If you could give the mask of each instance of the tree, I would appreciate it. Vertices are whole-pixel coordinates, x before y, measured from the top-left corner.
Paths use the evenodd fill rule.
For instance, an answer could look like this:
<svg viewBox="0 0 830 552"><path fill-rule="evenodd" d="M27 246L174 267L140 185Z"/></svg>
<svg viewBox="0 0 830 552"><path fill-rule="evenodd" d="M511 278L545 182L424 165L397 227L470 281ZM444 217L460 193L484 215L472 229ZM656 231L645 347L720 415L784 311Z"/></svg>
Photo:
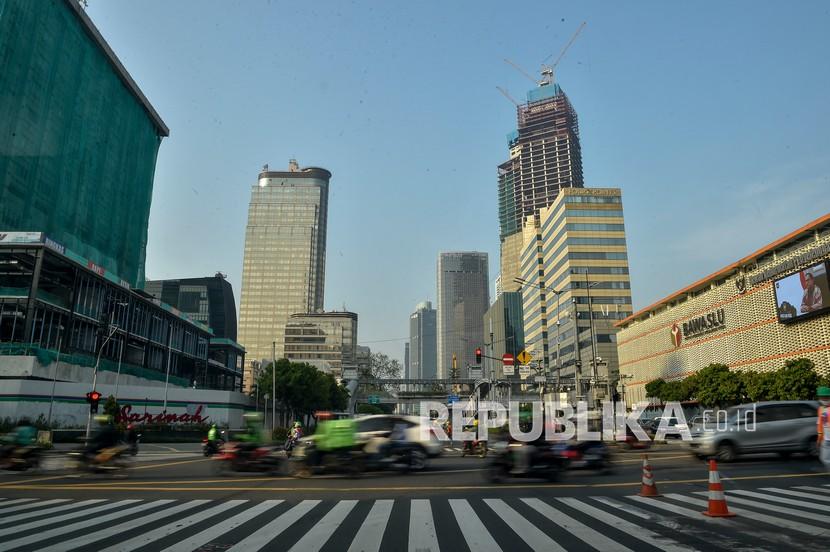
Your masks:
<svg viewBox="0 0 830 552"><path fill-rule="evenodd" d="M775 372L775 379L773 385L776 400L801 400L814 398L819 382L819 377L815 371L815 365L809 359L801 358L786 361L785 366Z"/></svg>
<svg viewBox="0 0 830 552"><path fill-rule="evenodd" d="M648 382L645 386L645 391L647 397L657 398L662 400L663 393L666 382L661 378Z"/></svg>
<svg viewBox="0 0 830 552"><path fill-rule="evenodd" d="M370 354L369 363L367 369L365 369L363 376L367 378L376 379L395 379L401 377L402 369L400 361L393 359L382 353L377 352Z"/></svg>
<svg viewBox="0 0 830 552"><path fill-rule="evenodd" d="M703 406L724 406L740 402L744 395L743 381L738 373L730 371L729 367L723 364L713 363L697 372L696 376L697 384L697 390L696 397Z"/></svg>
<svg viewBox="0 0 830 552"><path fill-rule="evenodd" d="M117 402L114 396L110 395L106 400L103 406L103 413L108 416L111 416L114 421L117 417L119 412L119 407Z"/></svg>
<svg viewBox="0 0 830 552"><path fill-rule="evenodd" d="M764 401L777 399L775 388L775 384L777 377L777 372L758 372L752 370L740 372L740 376L744 385L745 395L748 400L752 402Z"/></svg>
<svg viewBox="0 0 830 552"><path fill-rule="evenodd" d="M332 375L320 371L315 367L305 363L293 363L286 359L281 359L276 362L275 370L270 363L264 369L257 380L261 395L274 392L276 400L287 410L290 418L313 416L314 412L322 410L343 410L347 408L349 393L343 386L339 385ZM272 383L272 376L275 372L276 380Z"/></svg>

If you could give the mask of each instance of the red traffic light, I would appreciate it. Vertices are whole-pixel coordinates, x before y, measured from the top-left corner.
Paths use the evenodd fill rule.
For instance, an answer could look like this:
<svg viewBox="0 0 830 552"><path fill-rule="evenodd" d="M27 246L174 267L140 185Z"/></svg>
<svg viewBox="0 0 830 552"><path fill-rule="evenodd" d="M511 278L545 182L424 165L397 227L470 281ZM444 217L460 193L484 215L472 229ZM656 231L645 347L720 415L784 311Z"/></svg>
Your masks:
<svg viewBox="0 0 830 552"><path fill-rule="evenodd" d="M88 401L92 402L96 402L100 400L102 396L100 392L95 391L93 391L86 394Z"/></svg>
<svg viewBox="0 0 830 552"><path fill-rule="evenodd" d="M476 348L475 352L476 358L476 362L479 363L481 362L482 354L481 348L479 347L480 348Z"/></svg>

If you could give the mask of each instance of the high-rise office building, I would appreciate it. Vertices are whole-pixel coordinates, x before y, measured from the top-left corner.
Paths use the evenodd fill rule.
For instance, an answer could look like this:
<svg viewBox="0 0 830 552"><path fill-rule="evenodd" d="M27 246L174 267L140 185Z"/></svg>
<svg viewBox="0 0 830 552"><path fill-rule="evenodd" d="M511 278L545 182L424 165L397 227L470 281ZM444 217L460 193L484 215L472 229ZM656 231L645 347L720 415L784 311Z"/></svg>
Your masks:
<svg viewBox="0 0 830 552"><path fill-rule="evenodd" d="M100 273L101 269L134 288L143 286L148 226L156 159L161 140L169 134L168 128L76 0L33 2L23 0L0 1L0 152L0 231L44 232L51 240L89 260Z"/></svg>
<svg viewBox="0 0 830 552"><path fill-rule="evenodd" d="M453 373L454 358L458 378L467 378L469 374L467 366L475 364L475 349L482 346L483 324L483 317L489 305L488 255L483 252L448 252L439 254L437 266L437 295L438 299L437 326L438 374L439 378L449 378Z"/></svg>
<svg viewBox="0 0 830 552"><path fill-rule="evenodd" d="M408 379L410 376L410 343L406 341L404 349L404 377Z"/></svg>
<svg viewBox="0 0 830 552"><path fill-rule="evenodd" d="M483 373L485 377L502 378L503 374L501 359L506 352L515 356L524 349L523 317L521 292L505 292L500 294L484 315L483 326L483 343L486 357L483 361Z"/></svg>
<svg viewBox="0 0 830 552"><path fill-rule="evenodd" d="M428 300L417 305L414 313L410 315L409 369L410 377L421 379L431 379L437 377L437 313Z"/></svg>
<svg viewBox="0 0 830 552"><path fill-rule="evenodd" d="M331 312L296 314L290 316L284 331L284 357L294 362L302 362L310 364L338 378L343 376L343 369L357 369L357 344L358 316L355 312L343 312Z"/></svg>
<svg viewBox="0 0 830 552"><path fill-rule="evenodd" d="M189 318L205 325L211 329L214 335L209 339L208 360L215 373L214 380L207 384L222 386L236 390L242 390L242 373L245 351L237 341L236 305L231 285L222 273L216 273L213 277L155 280L145 281L144 292L175 308Z"/></svg>
<svg viewBox="0 0 830 552"><path fill-rule="evenodd" d="M270 359L274 353L278 359L284 357L285 325L292 314L323 311L328 197L330 172L321 168L310 167L301 169L295 160L290 160L288 171L270 171L267 166L260 172L257 184L252 187L246 232L243 266L239 331L239 341L247 350L244 382L246 390L250 389L253 377L252 361Z"/></svg>
<svg viewBox="0 0 830 552"><path fill-rule="evenodd" d="M581 365L581 376L616 379L618 372L615 323L632 314L632 307L621 191L614 188L573 188L562 191L551 206L542 209L537 221L529 216L524 228L524 247L522 255L522 277L526 283L522 287L525 347L552 376L558 371L563 378L573 378L577 371L577 360ZM592 360L598 357L603 360L597 364L595 375Z"/></svg>
<svg viewBox="0 0 830 552"><path fill-rule="evenodd" d="M517 130L508 135L510 159L498 166L498 197L499 203L501 291L515 291L518 286L513 279L521 275L520 259L523 242L521 231L527 217L537 216L542 208L550 206L561 190L574 187L579 188L584 186L577 115L571 103L558 84L544 80L542 85L528 92L526 103L517 106Z"/></svg>

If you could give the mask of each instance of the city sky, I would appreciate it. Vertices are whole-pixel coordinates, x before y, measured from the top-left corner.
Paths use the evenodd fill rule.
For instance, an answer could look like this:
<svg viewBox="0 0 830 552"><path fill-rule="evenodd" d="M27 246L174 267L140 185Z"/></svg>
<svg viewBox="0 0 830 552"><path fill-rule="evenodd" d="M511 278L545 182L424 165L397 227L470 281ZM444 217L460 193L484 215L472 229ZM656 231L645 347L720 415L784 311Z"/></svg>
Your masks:
<svg viewBox="0 0 830 552"><path fill-rule="evenodd" d="M624 201L634 309L641 308L830 211L830 63L830 3L800 2L791 7L775 2L522 2L343 2L89 0L89 15L171 130L159 153L150 221L147 278L172 278L227 274L239 300L244 238L250 189L263 165L282 171L293 156L301 166L321 166L331 171L325 308L358 312L360 342L402 360L409 318L417 302L436 299L436 260L439 251L476 250L489 252L491 281L498 275L496 166L508 158L506 134L515 128L515 107L494 88L501 86L520 102L533 84L502 60L507 57L535 75L546 56L556 56L582 21L588 24L558 68L556 77L578 112L586 187L621 187Z"/></svg>

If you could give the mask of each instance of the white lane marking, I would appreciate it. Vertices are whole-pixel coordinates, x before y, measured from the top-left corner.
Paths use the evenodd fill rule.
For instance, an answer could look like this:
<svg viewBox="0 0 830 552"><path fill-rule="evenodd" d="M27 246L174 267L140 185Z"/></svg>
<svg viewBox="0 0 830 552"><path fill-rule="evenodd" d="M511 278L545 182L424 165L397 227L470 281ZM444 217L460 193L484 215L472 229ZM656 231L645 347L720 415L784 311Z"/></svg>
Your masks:
<svg viewBox="0 0 830 552"><path fill-rule="evenodd" d="M0 519L0 525L6 525L34 516L40 516L59 512L71 509L79 508L98 503L104 502L104 499L93 499L79 502L73 502L35 512L28 512ZM15 532L20 529L15 528Z"/></svg>
<svg viewBox="0 0 830 552"><path fill-rule="evenodd" d="M830 502L830 497L820 496L791 490L787 489L771 488L763 488L760 490L777 493L789 495L802 498L806 498L822 502Z"/></svg>
<svg viewBox="0 0 830 552"><path fill-rule="evenodd" d="M830 524L830 516L825 516L811 512L791 509L777 504L770 504L737 496L730 494L727 500L731 503L741 504L755 508L772 511L779 514L784 513L792 516L805 518ZM787 499L779 499L778 501L787 504L794 502L798 503L800 501L790 501ZM764 500L776 501L776 497L769 497L761 495Z"/></svg>
<svg viewBox="0 0 830 552"><path fill-rule="evenodd" d="M466 499L450 499L449 503L460 529L470 549L479 552L502 552L502 550L495 541Z"/></svg>
<svg viewBox="0 0 830 552"><path fill-rule="evenodd" d="M62 535L85 529L94 526L104 524L112 520L132 515L148 509L168 504L175 501L171 499L165 499L141 504L122 510L117 510L109 514L81 521L68 525L63 525L59 527L10 541L4 543L5 550L27 545ZM92 510L97 510L101 508L115 509L116 504L110 504L97 508L87 510L86 514L92 513ZM48 524L53 524L57 522L59 518L55 518L47 520Z"/></svg>
<svg viewBox="0 0 830 552"><path fill-rule="evenodd" d="M87 516L101 511L117 509L140 501L136 499L130 499L119 502L107 504L91 508L86 508L56 517L52 517L0 530L0 537L33 529L50 525L56 525L75 518Z"/></svg>
<svg viewBox="0 0 830 552"><path fill-rule="evenodd" d="M137 528L194 508L210 502L209 500L200 499L187 502L147 514L120 524L112 525L100 530L84 534L71 540L60 542L46 548L42 548L39 552L65 552L83 547L95 542L106 539Z"/></svg>
<svg viewBox="0 0 830 552"><path fill-rule="evenodd" d="M655 515L630 505L624 504L608 497L599 496L589 497L604 504L641 518L647 520L651 520L655 519Z"/></svg>
<svg viewBox="0 0 830 552"><path fill-rule="evenodd" d="M393 500L377 500L374 504L354 538L348 552L378 552L390 517L394 502Z"/></svg>
<svg viewBox="0 0 830 552"><path fill-rule="evenodd" d="M289 552L318 552L325 544L358 502L357 500L344 500L339 502L328 512L310 529L306 533L303 537L293 545Z"/></svg>
<svg viewBox="0 0 830 552"><path fill-rule="evenodd" d="M216 515L239 505L247 502L247 500L229 500L231 501L222 502L206 510L201 510L196 513L182 519L178 519L151 531L141 534L131 539L114 545L98 552L129 552L147 545Z"/></svg>
<svg viewBox="0 0 830 552"><path fill-rule="evenodd" d="M631 549L601 534L589 527L537 498L523 498L520 500L557 525L583 541L597 550L619 552L633 552Z"/></svg>
<svg viewBox="0 0 830 552"><path fill-rule="evenodd" d="M642 526L630 522L587 504L575 498L566 497L556 498L567 505L588 515L593 519L598 520L650 545L667 552L692 552L698 550L697 549L681 544L667 537L662 536L649 530Z"/></svg>
<svg viewBox="0 0 830 552"><path fill-rule="evenodd" d="M42 502L33 502L38 499L20 499L4 503L4 507L5 506L13 502L19 505L12 507L7 507L0 509L0 514L4 514L22 510L26 509L35 508L44 503ZM57 500L57 502L64 502L66 499L62 500Z"/></svg>
<svg viewBox="0 0 830 552"><path fill-rule="evenodd" d="M408 548L408 552L438 552L440 550L434 525L431 507L429 500L425 499L413 499L410 503L410 514L409 525Z"/></svg>
<svg viewBox="0 0 830 552"><path fill-rule="evenodd" d="M282 503L284 500L266 500L255 505L250 508L212 526L199 533L196 534L167 548L164 552L190 552L199 548L206 544L238 527L248 521Z"/></svg>
<svg viewBox="0 0 830 552"><path fill-rule="evenodd" d="M304 500L292 508L233 546L227 552L253 552L264 547L289 527L295 523L320 503L320 500Z"/></svg>
<svg viewBox="0 0 830 552"><path fill-rule="evenodd" d="M731 507L728 509L737 514L743 515L753 521L758 521L782 528L789 529L816 536L824 534L826 530L815 527L802 523L766 515L758 512L741 508ZM665 495L668 498L697 505L703 507L708 507L708 501L700 500L694 498L672 493ZM753 507L759 507L754 502Z"/></svg>
<svg viewBox="0 0 830 552"><path fill-rule="evenodd" d="M543 550L547 552L566 552L563 548L543 532L500 499L484 499L484 501L524 542L534 550Z"/></svg>

